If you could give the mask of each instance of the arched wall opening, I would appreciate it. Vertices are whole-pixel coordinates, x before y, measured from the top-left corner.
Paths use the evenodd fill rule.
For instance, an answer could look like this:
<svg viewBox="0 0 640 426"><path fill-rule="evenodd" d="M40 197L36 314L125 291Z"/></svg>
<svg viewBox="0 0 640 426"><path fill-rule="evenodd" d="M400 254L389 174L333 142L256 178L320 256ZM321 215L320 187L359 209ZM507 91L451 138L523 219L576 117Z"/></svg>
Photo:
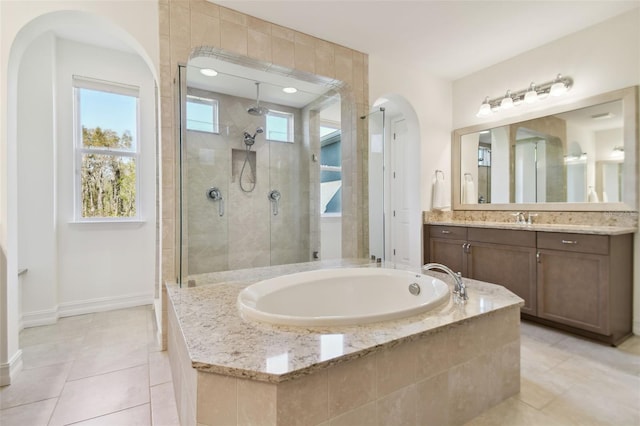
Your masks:
<svg viewBox="0 0 640 426"><path fill-rule="evenodd" d="M31 16L19 29L2 31L10 47L3 55L3 85L6 89L3 98L2 121L4 130L0 140L0 150L3 161L0 165L0 212L2 256L0 275L0 324L0 385L8 384L21 367L21 353L18 342L18 334L23 324L21 308L23 290L29 293L28 298L40 297L39 301L31 306L27 325L37 325L54 322L60 317L93 311L153 302L157 255L145 260L149 282L145 290L122 297L82 291L80 287L70 290L74 295L69 297L69 288L61 289L57 281L60 270L73 267L73 259L82 261L87 241L112 232L107 225L74 224L73 219L60 211L56 185L73 173L63 167L69 163L57 164L70 147L72 124L58 125L59 120L73 120L72 112L59 110L60 101L72 106L71 94L60 96L56 88L62 77L55 57L63 52L78 59L76 51L90 52L94 57L109 53L111 58L135 58L138 75L144 75L145 87L140 86L140 96L146 98L144 110L141 114L140 125L147 129L144 141L149 158L144 165L151 194L145 209L143 223L125 225L128 232L144 229L144 235L137 236L152 253L157 250L158 238L156 233L157 209L157 155L158 127L156 117L157 79L158 73L150 49L146 48L124 28L111 20L89 10L33 11ZM37 252L33 237L29 243L21 238L26 234L20 231L34 224L42 228L43 222L24 223L25 213L40 209L39 201L47 205L47 239L46 245L54 261L48 267L56 276L41 289L36 281L25 285L30 266L19 262L26 251ZM48 170L38 175L25 173L24 159L28 158L29 172L39 173L33 160L38 158L46 160ZM22 198L21 185L29 180L43 189ZM70 242L75 248L65 247L64 266L57 254L61 242ZM42 67L47 73L36 79L35 67ZM37 278L37 271L42 265L32 269L32 277ZM60 226L66 228L63 238L59 238ZM18 277L19 269L26 269L26 273ZM64 39L63 43L56 44L55 38ZM25 205L25 200L32 200L32 205ZM63 180L60 171L68 172ZM45 58L35 54L46 52ZM82 72L92 73L86 66ZM72 193L65 183L65 192ZM49 194L48 188L53 188L53 195ZM102 255L110 257L107 249ZM70 277L64 276L64 281L69 282ZM109 264L111 268L117 269L117 265Z"/></svg>

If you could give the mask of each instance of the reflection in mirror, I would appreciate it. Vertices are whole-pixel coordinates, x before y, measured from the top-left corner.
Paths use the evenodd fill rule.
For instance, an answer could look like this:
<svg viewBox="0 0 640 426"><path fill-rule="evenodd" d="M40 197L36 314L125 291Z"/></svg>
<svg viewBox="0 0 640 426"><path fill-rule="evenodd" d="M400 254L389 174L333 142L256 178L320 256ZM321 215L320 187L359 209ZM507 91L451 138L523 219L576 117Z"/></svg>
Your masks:
<svg viewBox="0 0 640 426"><path fill-rule="evenodd" d="M635 208L635 195L625 201L625 184L632 184L631 192L635 191L635 159L629 156L625 157L625 150L635 152L637 143L635 117L636 87L618 92L616 100L606 99L586 107L486 129L475 127L468 132L464 129L454 132L454 151L459 150L459 166L457 174L459 205L474 206L486 205L532 204L542 209L545 204L588 203L628 203L622 209ZM587 210L597 210L598 206L590 206Z"/></svg>
<svg viewBox="0 0 640 426"><path fill-rule="evenodd" d="M186 67L186 82L181 85L183 114L180 152L181 234L181 276L183 282L194 274L309 261L322 256L341 257L342 161L341 97L335 89L335 83L319 84L228 62L215 57L201 56L191 59ZM224 214L207 194L214 186L224 203Z"/></svg>

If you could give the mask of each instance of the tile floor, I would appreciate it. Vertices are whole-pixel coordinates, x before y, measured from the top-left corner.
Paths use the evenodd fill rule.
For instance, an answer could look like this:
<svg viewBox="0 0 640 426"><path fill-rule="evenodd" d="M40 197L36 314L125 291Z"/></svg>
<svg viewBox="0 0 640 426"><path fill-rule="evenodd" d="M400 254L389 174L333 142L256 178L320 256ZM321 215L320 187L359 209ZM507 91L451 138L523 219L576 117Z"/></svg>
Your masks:
<svg viewBox="0 0 640 426"><path fill-rule="evenodd" d="M131 425L178 425L169 365L166 352L160 352L156 342L152 307L141 307L61 319L56 325L26 329L19 335L23 353L24 369L11 386L0 388L0 422L1 426L80 425L126 426ZM499 425L519 426L588 425L640 426L640 337L633 337L616 349L529 323L523 323L521 345L521 393L468 422L468 426Z"/></svg>
<svg viewBox="0 0 640 426"><path fill-rule="evenodd" d="M0 388L0 425L5 426L76 425L97 426L154 425L179 426L167 351L162 353L155 337L156 333L154 314L151 306L140 307L64 318L54 325L24 329L20 335L20 343L23 353L23 370L12 385Z"/></svg>

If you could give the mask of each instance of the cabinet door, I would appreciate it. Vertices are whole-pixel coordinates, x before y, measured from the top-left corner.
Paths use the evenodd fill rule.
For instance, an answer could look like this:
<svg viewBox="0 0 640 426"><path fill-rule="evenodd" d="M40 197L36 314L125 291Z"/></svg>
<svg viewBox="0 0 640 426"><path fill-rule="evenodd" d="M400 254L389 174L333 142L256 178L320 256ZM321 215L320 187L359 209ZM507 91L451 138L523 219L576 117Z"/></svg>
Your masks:
<svg viewBox="0 0 640 426"><path fill-rule="evenodd" d="M467 242L463 240L447 239L431 238L430 243L430 262L439 263L447 266L455 272L460 272L466 277L466 271L465 266L466 260L466 256L463 245Z"/></svg>
<svg viewBox="0 0 640 426"><path fill-rule="evenodd" d="M523 299L525 303L521 310L524 313L536 315L536 249L532 247L525 247L497 244L471 242L467 259L467 274L469 278L501 285L508 289Z"/></svg>
<svg viewBox="0 0 640 426"><path fill-rule="evenodd" d="M609 257L602 255L554 250L539 250L537 269L538 316L547 319L575 327L605 335L610 335L609 324L608 294L609 282Z"/></svg>

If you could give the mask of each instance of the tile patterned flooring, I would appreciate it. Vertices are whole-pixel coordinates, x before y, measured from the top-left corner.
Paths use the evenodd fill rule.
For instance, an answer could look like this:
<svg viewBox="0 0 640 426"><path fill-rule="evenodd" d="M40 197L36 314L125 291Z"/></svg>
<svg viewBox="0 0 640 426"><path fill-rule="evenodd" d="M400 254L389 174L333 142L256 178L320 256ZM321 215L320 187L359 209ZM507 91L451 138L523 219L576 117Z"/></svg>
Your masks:
<svg viewBox="0 0 640 426"><path fill-rule="evenodd" d="M13 385L0 388L0 422L2 426L76 425L97 426L160 425L173 426L178 424L167 352L161 352L155 338L154 315L151 306L135 308L64 318L54 325L25 329L20 335L24 367ZM469 422L467 426L502 425L516 426L535 425L591 425L640 426L640 337L634 336L617 348L601 345L568 334L525 322L521 328L521 392Z"/></svg>

